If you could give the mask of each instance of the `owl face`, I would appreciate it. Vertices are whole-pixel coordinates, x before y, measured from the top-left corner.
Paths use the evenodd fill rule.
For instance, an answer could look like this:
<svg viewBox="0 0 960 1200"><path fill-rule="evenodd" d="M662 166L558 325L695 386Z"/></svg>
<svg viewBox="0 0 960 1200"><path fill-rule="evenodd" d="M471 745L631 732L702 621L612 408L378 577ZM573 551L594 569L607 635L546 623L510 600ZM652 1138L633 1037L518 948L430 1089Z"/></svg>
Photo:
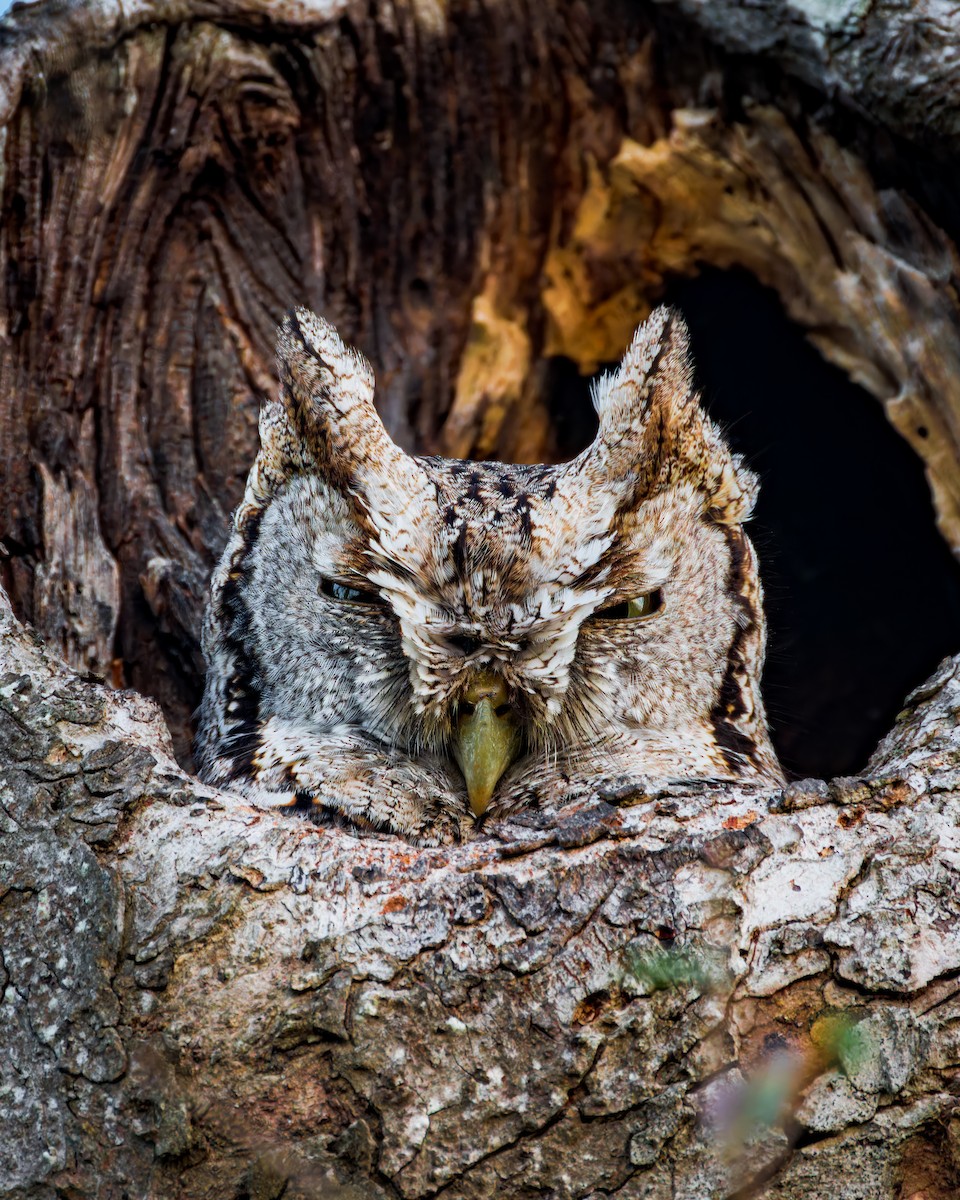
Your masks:
<svg viewBox="0 0 960 1200"><path fill-rule="evenodd" d="M197 743L206 777L278 803L316 806L355 824L391 829L423 842L463 837L479 822L529 804L555 803L617 777L779 778L756 685L763 653L763 619L755 559L741 525L752 507L756 484L702 413L691 385L685 331L678 317L659 309L638 333L617 373L602 380L594 394L601 425L595 443L574 461L558 466L517 466L408 456L389 440L375 412L371 369L324 322L303 310L288 318L280 334L281 395L261 416L261 449L213 588L204 644L210 666Z"/></svg>

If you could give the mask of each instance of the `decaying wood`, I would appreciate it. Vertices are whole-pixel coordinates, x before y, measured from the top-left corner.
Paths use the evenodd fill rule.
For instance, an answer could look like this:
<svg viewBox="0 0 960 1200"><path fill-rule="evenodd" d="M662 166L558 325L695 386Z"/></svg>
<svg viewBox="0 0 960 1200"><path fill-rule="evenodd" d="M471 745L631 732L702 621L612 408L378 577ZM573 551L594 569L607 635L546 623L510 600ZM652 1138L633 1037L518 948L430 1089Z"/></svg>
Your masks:
<svg viewBox="0 0 960 1200"><path fill-rule="evenodd" d="M157 707L138 696L83 682L15 622L5 602L0 630L0 973L5 990L0 1012L0 1193L24 1200L70 1197L402 1197L685 1198L722 1197L948 1200L960 1187L960 891L960 731L960 660L952 660L914 697L863 778L801 782L773 795L734 787L611 793L551 816L528 816L452 851L416 850L393 838L361 838L251 808L180 773Z"/></svg>
<svg viewBox="0 0 960 1200"><path fill-rule="evenodd" d="M660 280L691 272L699 264L742 267L777 291L787 312L825 355L884 403L891 422L925 462L940 529L951 546L960 550L960 316L957 291L959 261L954 243L899 191L877 188L864 164L812 124L799 128L775 108L748 105L744 120L725 126L715 110L676 110L670 134L646 147L626 140L604 173L596 171L581 202L569 243L552 249L543 267L548 281L543 300L553 321L545 352L567 354L587 369L617 357Z"/></svg>
<svg viewBox="0 0 960 1200"><path fill-rule="evenodd" d="M931 8L911 42L897 6L795 6L779 40L769 34L785 20L780 4L517 5L510 0L447 7L313 3L294 6L165 4L31 5L8 18L0 60L4 160L0 369L1 576L16 608L73 662L150 693L161 702L185 763L202 670L196 644L205 584L255 446L257 406L274 385L273 330L285 307L303 302L326 313L375 363L384 418L402 443L429 451L538 461L559 454L548 363L562 353L586 372L617 355L669 280L708 264L743 267L776 289L789 312L825 353L871 390L926 464L941 531L960 548L957 254L938 213L925 212L909 159L876 184L870 160L878 119L897 135L925 130L923 143L951 146L958 105L950 85L957 35ZM783 63L779 82L745 52Z"/></svg>
<svg viewBox="0 0 960 1200"><path fill-rule="evenodd" d="M861 778L793 783L783 794L711 787L604 795L550 817L531 815L453 851L425 851L259 812L183 773L202 664L196 646L206 578L254 450L258 401L273 387L272 329L292 302L324 310L376 363L384 418L399 440L421 449L532 460L559 454L547 365L559 353L587 371L616 356L670 279L708 265L744 267L770 287L822 351L870 390L925 463L943 535L960 548L957 225L912 178L913 159L875 171L880 134L956 155L959 105L954 79L960 35L946 5L775 3L548 4L156 3L31 5L7 20L0 52L3 194L0 372L0 571L13 603L0 608L0 1194L22 1198L528 1198L946 1200L960 1191L959 659L917 693ZM51 647L75 665L153 694L163 705L175 742L151 700L90 682L59 662Z"/></svg>

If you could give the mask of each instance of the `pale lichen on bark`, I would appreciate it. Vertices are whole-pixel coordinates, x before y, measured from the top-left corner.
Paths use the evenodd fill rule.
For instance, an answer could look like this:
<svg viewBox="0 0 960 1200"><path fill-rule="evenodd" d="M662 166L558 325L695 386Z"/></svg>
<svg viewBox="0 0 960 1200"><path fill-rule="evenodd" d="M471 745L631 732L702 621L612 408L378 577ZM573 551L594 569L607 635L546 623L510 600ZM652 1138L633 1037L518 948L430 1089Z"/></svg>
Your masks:
<svg viewBox="0 0 960 1200"><path fill-rule="evenodd" d="M392 838L362 838L256 810L181 773L153 703L79 679L15 621L4 602L0 667L2 846L0 929L3 965L0 1193L10 1195L279 1196L426 1196L695 1197L727 1195L893 1197L937 1167L943 1198L955 1187L960 1005L957 869L960 864L960 664L950 659L912 700L862 778L794 783L775 795L732 786L617 787L583 805L517 820L454 850L418 850Z"/></svg>

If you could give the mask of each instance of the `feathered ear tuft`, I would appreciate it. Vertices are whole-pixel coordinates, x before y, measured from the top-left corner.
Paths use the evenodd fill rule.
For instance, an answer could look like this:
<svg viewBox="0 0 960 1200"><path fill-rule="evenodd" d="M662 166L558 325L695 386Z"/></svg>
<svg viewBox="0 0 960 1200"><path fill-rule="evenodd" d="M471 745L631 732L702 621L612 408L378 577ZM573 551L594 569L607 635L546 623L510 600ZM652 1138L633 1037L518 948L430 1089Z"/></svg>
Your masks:
<svg viewBox="0 0 960 1200"><path fill-rule="evenodd" d="M365 359L357 352L345 346L334 327L307 310L299 309L287 313L278 332L277 363L280 386L278 395L263 402L259 417L260 450L248 481L249 502L263 502L295 474L319 470L330 483L343 489L349 486L352 465L350 457L342 452L357 433L366 432L367 440L387 437L373 406L374 374Z"/></svg>
<svg viewBox="0 0 960 1200"><path fill-rule="evenodd" d="M693 398L693 374L687 326L676 310L661 305L638 328L617 370L600 378L593 387L593 402L600 421L600 434L610 446L628 441L633 434L642 433L655 402L661 403L666 398Z"/></svg>
<svg viewBox="0 0 960 1200"><path fill-rule="evenodd" d="M416 461L395 444L386 431L374 405L374 374L361 353L345 345L332 325L302 307L286 315L279 331L277 348L281 409L273 409L271 432L281 431L280 441L274 443L290 462L303 462L303 469L315 472L355 504L368 523L376 549L387 557L402 558L411 553L412 533L421 514L435 501L435 490Z"/></svg>
<svg viewBox="0 0 960 1200"><path fill-rule="evenodd" d="M374 406L374 377L372 369L360 353L345 345L332 325L302 307L286 315L278 333L277 359L281 385L281 400L291 427L317 465L333 484L348 488L359 462L374 460L388 441L393 448Z"/></svg>
<svg viewBox="0 0 960 1200"><path fill-rule="evenodd" d="M617 371L600 379L593 388L593 400L600 421L596 441L568 467L573 474L586 476L593 486L620 491L624 507L662 492L665 488L684 481L694 484L703 496L705 510L722 523L738 523L750 516L757 491L756 477L744 467L740 457L732 455L717 427L704 414L694 384L688 330L681 316L673 309L659 306L638 329Z"/></svg>

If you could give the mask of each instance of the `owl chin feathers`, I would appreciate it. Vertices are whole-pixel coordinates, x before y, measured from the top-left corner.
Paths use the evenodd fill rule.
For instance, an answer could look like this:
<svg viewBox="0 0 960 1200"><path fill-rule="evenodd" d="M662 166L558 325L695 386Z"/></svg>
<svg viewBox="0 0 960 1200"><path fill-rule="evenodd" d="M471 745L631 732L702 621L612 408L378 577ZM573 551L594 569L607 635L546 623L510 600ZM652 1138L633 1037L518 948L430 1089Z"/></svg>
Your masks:
<svg viewBox="0 0 960 1200"><path fill-rule="evenodd" d="M625 780L726 779L775 784L783 779L770 743L759 685L766 636L755 553L743 529L754 503L758 483L703 412L694 389L686 329L678 314L661 307L639 328L619 367L593 389L600 427L592 445L571 462L555 466L524 466L409 456L390 440L375 410L372 369L324 320L302 309L286 317L278 338L279 394L260 411L260 448L213 581L202 641L208 669L196 743L201 776L263 805L298 807L336 825L394 833L426 846L463 840L498 818L526 808L555 807Z"/></svg>

